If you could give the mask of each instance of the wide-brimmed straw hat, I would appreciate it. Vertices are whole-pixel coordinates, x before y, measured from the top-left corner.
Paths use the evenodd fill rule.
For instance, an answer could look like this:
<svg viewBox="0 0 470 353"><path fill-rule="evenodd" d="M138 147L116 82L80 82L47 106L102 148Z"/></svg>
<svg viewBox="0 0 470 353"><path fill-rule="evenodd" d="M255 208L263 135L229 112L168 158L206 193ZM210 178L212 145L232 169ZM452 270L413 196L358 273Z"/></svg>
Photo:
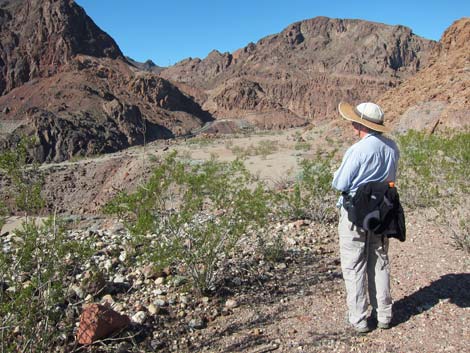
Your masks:
<svg viewBox="0 0 470 353"><path fill-rule="evenodd" d="M356 122L369 128L375 131L382 132L389 132L390 128L384 126L384 115L383 111L380 106L374 103L369 102L360 104L355 107L345 102L341 102L338 107L338 109L342 117L350 121Z"/></svg>

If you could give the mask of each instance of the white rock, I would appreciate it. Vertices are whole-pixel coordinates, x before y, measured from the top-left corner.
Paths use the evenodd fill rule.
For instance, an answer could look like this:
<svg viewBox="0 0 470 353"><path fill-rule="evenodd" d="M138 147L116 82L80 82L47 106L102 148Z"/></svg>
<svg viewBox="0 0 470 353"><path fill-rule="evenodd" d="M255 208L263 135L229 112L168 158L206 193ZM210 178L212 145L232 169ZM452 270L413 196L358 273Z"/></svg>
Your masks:
<svg viewBox="0 0 470 353"><path fill-rule="evenodd" d="M132 316L131 321L138 324L143 324L145 321L147 317L147 314L143 311L139 311L134 315Z"/></svg>
<svg viewBox="0 0 470 353"><path fill-rule="evenodd" d="M147 309L150 314L150 315L154 315L158 312L158 308L153 304L150 304Z"/></svg>
<svg viewBox="0 0 470 353"><path fill-rule="evenodd" d="M235 308L239 306L237 305L239 305L237 301L233 299L228 299L225 304L225 307L228 308Z"/></svg>
<svg viewBox="0 0 470 353"><path fill-rule="evenodd" d="M127 253L126 251L122 251L120 255L119 254L119 259L122 263L123 262L127 259Z"/></svg>

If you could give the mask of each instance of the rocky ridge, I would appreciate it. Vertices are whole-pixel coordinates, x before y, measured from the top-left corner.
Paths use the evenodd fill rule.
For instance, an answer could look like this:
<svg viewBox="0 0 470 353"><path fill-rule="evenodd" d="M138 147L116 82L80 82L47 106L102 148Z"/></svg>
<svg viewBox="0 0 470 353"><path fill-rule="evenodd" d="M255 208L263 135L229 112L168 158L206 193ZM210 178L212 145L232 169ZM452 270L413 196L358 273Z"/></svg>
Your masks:
<svg viewBox="0 0 470 353"><path fill-rule="evenodd" d="M435 46L435 42L421 38L413 34L410 29L402 26L391 26L359 20L346 20L318 17L292 24L280 33L266 37L232 53L211 52L204 60L190 58L162 71L161 76L175 82L184 91L190 92L200 104L217 118L243 118L263 127L282 127L302 124L313 119L317 121L329 116L340 100L356 101L360 99L373 99L415 73L427 63L430 50Z"/></svg>
<svg viewBox="0 0 470 353"><path fill-rule="evenodd" d="M4 1L0 5L0 44L2 48L0 62L0 107L0 129L3 147L14 145L21 135L35 136L38 142L31 152L39 162L62 161L77 156L87 156L119 150L159 138L168 138L189 133L212 119L199 105L168 81L151 73L142 72L128 63L112 38L100 30L78 5L68 0L17 0L13 2Z"/></svg>
<svg viewBox="0 0 470 353"><path fill-rule="evenodd" d="M383 106L388 116L396 125L396 130L401 131L411 128L433 130L447 128L463 128L469 125L470 121L469 109L470 103L470 18L463 18L454 22L445 32L432 53L429 64L414 76L408 79L401 85L387 92L380 98L380 102Z"/></svg>

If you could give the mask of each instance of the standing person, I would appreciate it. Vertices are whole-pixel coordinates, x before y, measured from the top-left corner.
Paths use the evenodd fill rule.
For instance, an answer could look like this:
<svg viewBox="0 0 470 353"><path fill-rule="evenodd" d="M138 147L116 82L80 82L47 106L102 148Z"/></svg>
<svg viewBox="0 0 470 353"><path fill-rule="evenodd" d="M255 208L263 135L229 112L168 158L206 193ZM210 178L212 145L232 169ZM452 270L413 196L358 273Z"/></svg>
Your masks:
<svg viewBox="0 0 470 353"><path fill-rule="evenodd" d="M372 309L372 317L378 320L377 327L384 329L390 328L392 316L392 300L390 292L390 268L388 256L388 249L389 241L387 237L374 234L352 224L348 219L347 213L342 203L343 199L341 196L337 204L340 209L339 236L341 265L347 293L348 321L357 332L365 333L371 330L367 322L367 312L368 308L367 291ZM374 181L395 182L399 155L399 151L396 143L381 134L390 130L384 124L384 113L378 105L373 103L362 103L354 107L347 103L340 103L338 108L342 117L352 122L352 128L355 135L361 139L354 144L346 151L339 169L335 172L332 184L335 189L352 196L361 185Z"/></svg>

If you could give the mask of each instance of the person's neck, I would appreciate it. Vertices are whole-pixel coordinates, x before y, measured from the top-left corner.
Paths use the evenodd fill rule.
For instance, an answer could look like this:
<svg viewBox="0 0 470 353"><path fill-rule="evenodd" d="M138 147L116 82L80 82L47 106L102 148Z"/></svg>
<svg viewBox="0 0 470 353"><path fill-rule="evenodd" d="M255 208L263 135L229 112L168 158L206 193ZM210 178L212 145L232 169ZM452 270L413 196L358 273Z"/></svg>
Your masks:
<svg viewBox="0 0 470 353"><path fill-rule="evenodd" d="M359 136L361 140L362 139L366 137L368 134L369 136L369 132L367 132L362 130L359 132Z"/></svg>

